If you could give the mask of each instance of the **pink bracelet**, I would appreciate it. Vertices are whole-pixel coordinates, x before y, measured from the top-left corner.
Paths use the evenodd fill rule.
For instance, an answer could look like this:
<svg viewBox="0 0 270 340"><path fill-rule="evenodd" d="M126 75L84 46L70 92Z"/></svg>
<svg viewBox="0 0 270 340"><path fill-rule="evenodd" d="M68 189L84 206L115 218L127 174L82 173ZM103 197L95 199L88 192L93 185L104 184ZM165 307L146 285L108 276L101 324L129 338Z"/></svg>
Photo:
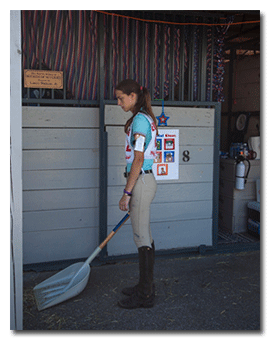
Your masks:
<svg viewBox="0 0 270 340"><path fill-rule="evenodd" d="M127 191L124 189L124 194L129 195L127 196L132 196L132 193Z"/></svg>

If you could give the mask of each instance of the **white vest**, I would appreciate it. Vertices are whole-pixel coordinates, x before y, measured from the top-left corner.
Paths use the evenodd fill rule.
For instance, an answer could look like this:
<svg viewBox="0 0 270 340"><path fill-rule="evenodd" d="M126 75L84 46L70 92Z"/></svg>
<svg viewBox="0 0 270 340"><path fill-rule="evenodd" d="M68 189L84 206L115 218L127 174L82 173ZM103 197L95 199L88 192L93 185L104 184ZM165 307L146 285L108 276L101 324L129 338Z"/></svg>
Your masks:
<svg viewBox="0 0 270 340"><path fill-rule="evenodd" d="M153 161L156 157L156 128L154 122L151 117L141 112L139 113L143 115L148 119L148 120L151 126L151 139L147 148L144 152L144 159L153 159ZM128 129L127 133L126 134L125 144L126 156L126 162L128 163L132 163L134 159L134 150L133 146L131 142L131 132L132 130L133 122L132 122Z"/></svg>

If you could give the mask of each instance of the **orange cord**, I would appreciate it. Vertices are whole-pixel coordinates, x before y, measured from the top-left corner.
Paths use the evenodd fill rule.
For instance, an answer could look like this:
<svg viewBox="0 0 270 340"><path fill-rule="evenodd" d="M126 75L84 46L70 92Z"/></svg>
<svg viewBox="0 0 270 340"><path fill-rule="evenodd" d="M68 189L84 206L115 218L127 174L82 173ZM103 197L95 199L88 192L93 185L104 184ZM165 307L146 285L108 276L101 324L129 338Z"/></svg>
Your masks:
<svg viewBox="0 0 270 340"><path fill-rule="evenodd" d="M93 10L95 11L104 14L114 16L141 21L148 22L160 23L167 24L180 25L184 25L189 26L187 25L204 26L219 26L234 25L247 24L260 23L260 20L254 21L239 22L233 23L216 24L198 23L184 23L172 22L162 21L147 19L137 18L123 15L114 13L110 13L105 11L97 10Z"/></svg>

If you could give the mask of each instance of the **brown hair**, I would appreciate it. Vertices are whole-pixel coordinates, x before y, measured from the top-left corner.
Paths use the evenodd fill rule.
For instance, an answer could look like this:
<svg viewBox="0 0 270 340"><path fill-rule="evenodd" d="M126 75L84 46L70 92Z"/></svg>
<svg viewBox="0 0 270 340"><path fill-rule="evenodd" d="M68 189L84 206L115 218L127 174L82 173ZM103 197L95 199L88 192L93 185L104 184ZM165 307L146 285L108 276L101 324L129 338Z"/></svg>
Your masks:
<svg viewBox="0 0 270 340"><path fill-rule="evenodd" d="M121 82L116 86L116 90L121 90L124 94L129 95L133 92L138 95L137 96L137 101L134 109L133 116L126 122L125 127L125 132L127 132L128 127L129 127L137 113L141 111L142 110L146 113L153 119L156 129L157 129L156 117L155 116L152 110L151 103L151 97L149 92L147 88L141 86L135 81L131 79L126 79Z"/></svg>

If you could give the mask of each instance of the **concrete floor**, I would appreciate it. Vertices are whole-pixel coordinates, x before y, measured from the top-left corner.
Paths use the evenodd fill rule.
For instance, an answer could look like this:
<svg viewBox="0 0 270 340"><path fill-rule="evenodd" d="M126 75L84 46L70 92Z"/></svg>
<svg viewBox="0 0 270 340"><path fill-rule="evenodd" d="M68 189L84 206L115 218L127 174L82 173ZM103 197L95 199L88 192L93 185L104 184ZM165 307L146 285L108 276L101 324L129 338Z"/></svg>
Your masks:
<svg viewBox="0 0 270 340"><path fill-rule="evenodd" d="M97 331L106 330L114 331L123 330L127 331L140 330L189 331L212 330L220 331L233 330L238 331L251 330L260 332L260 251L217 255L171 258L156 258L155 267L156 301L154 308L148 309L125 310L117 306L117 301L124 297L121 292L122 288L128 286L136 284L138 275L138 263L134 261L127 261L109 265L104 265L91 268L90 278L86 287L79 295L60 304L39 312L36 307L32 288L56 272L24 272L24 330L93 330Z"/></svg>

